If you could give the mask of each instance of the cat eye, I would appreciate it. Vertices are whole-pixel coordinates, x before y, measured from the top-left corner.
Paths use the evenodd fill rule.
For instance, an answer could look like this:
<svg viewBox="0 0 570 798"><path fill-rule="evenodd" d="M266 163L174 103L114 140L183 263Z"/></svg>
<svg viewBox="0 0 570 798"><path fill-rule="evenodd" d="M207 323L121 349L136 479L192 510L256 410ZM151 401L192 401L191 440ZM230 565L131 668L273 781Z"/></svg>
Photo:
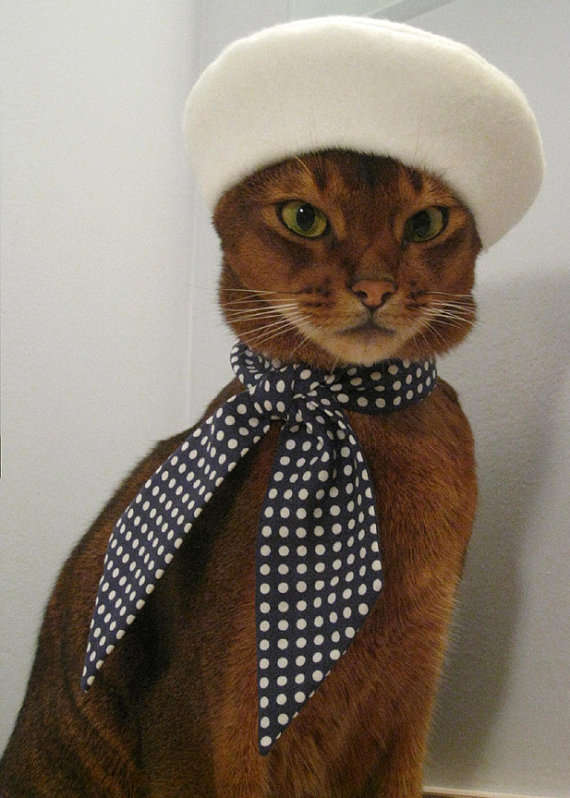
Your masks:
<svg viewBox="0 0 570 798"><path fill-rule="evenodd" d="M280 218L284 225L290 230L298 235L308 238L316 238L322 236L328 229L329 225L328 220L324 213L309 203L301 200L293 200L287 202L280 206L278 210Z"/></svg>
<svg viewBox="0 0 570 798"><path fill-rule="evenodd" d="M441 233L445 229L448 219L448 208L436 206L431 206L415 214L407 220L404 230L404 240L408 242L414 242L418 243L431 240Z"/></svg>

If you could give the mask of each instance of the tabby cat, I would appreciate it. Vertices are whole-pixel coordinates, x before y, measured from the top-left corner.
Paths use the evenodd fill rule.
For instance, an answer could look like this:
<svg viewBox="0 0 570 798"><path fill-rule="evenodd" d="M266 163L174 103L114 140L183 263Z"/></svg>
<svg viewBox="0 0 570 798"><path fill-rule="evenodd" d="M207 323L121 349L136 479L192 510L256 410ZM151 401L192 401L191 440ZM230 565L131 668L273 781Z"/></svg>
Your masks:
<svg viewBox="0 0 570 798"><path fill-rule="evenodd" d="M65 563L48 605L26 697L0 768L0 792L4 798L49 797L120 798L419 798L426 738L450 617L475 510L476 486L472 434L452 388L442 381L423 402L386 416L348 413L372 473L382 538L385 586L352 644L267 756L258 754L255 613L255 555L258 520L279 432L277 423L222 484L199 519L160 584L87 693L79 690L86 638L106 546L113 524L144 482L189 433L159 443L126 480ZM327 370L343 364L372 364L390 357L424 359L446 351L466 337L476 317L472 292L475 260L481 246L471 213L440 180L388 158L334 150L305 154L257 172L221 196L213 219L224 250L218 297L226 319L239 338L255 350L284 361L301 361ZM209 405L203 419L243 387L236 378Z"/></svg>

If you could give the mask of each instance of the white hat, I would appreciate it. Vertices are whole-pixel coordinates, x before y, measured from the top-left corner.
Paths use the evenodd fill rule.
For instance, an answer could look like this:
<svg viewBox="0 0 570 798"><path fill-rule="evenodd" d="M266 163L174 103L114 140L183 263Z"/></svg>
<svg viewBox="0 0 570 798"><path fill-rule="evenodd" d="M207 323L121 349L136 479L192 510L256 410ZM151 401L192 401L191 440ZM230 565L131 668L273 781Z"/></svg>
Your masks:
<svg viewBox="0 0 570 798"><path fill-rule="evenodd" d="M442 179L472 211L484 248L493 244L522 217L538 193L544 168L542 145L537 123L523 93L512 80L464 44L406 25L362 17L332 16L277 25L232 43L205 69L187 98L184 114L184 137L197 178L211 209L225 191L256 170L298 154L336 148L394 157L411 166L423 169Z"/></svg>

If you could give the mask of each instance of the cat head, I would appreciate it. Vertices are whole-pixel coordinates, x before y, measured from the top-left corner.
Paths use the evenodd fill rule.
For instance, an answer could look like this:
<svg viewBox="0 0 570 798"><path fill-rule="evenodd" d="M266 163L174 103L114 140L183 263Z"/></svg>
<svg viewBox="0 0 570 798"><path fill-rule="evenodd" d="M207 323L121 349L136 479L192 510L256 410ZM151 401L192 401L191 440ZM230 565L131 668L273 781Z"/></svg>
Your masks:
<svg viewBox="0 0 570 798"><path fill-rule="evenodd" d="M409 168L394 159L338 150L331 150L295 157L256 172L222 195L215 208L214 224L221 240L223 259L219 288L220 304L228 324L253 350L284 360L300 360L326 369L338 364L370 364L389 357L420 359L447 351L465 337L475 321L475 305L472 295L475 261L482 246L471 213L442 182L426 172Z"/></svg>

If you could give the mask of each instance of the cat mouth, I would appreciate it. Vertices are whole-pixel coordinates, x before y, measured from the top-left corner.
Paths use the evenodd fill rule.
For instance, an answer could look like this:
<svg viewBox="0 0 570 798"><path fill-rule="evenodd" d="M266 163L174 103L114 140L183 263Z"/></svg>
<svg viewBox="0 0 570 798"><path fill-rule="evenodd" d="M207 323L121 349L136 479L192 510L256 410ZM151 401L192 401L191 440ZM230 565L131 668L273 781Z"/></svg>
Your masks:
<svg viewBox="0 0 570 798"><path fill-rule="evenodd" d="M364 322L354 326L338 331L336 335L362 334L368 338L374 336L375 334L391 336L396 335L396 330L382 326L376 323L371 319L369 319Z"/></svg>

